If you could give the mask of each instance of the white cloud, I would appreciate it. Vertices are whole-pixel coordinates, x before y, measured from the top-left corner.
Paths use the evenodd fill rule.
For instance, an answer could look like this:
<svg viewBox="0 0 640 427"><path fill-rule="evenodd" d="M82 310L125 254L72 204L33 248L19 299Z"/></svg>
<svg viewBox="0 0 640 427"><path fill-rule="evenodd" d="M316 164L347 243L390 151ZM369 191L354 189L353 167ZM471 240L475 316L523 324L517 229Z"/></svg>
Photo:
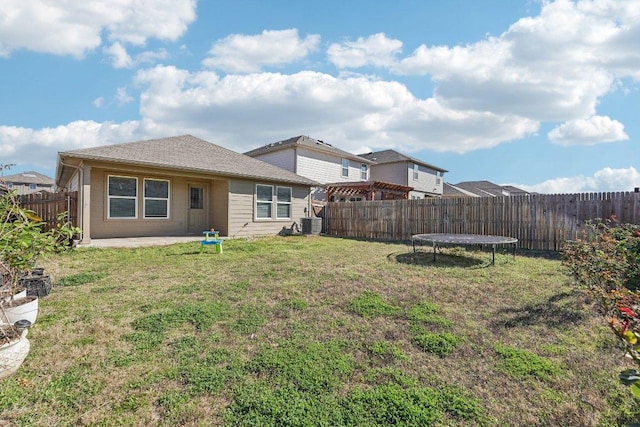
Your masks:
<svg viewBox="0 0 640 427"><path fill-rule="evenodd" d="M568 194L588 192L606 192L633 191L635 187L640 187L640 174L633 166L625 169L615 169L607 167L597 171L591 176L564 177L548 180L539 184L534 185L512 184L515 186L531 192L536 192L546 194Z"/></svg>
<svg viewBox="0 0 640 427"><path fill-rule="evenodd" d="M97 97L93 102L93 103L96 108L100 108L102 106L104 102L104 98L102 97Z"/></svg>
<svg viewBox="0 0 640 427"><path fill-rule="evenodd" d="M54 168L58 152L90 147L164 136L171 134L169 129L157 125L151 121L144 120L142 121L129 121L121 123L86 121L75 121L68 124L50 128L45 128L36 130L27 128L11 126L0 126L0 151L11 163L15 163L19 169L24 164L40 166L50 170Z"/></svg>
<svg viewBox="0 0 640 427"><path fill-rule="evenodd" d="M119 104L122 105L127 104L131 102L133 102L134 98L128 94L127 89L126 87L120 87L119 89L118 87L116 94L116 98Z"/></svg>
<svg viewBox="0 0 640 427"><path fill-rule="evenodd" d="M330 46L327 51L328 60L334 64L339 68L356 68L371 65L381 67L390 66L394 64L397 56L401 51L403 43L398 40L389 38L383 33L377 33L366 38L360 37L354 42L347 41L340 43L335 43Z"/></svg>
<svg viewBox="0 0 640 427"><path fill-rule="evenodd" d="M212 56L203 61L204 65L212 69L218 69L226 72L243 73L260 71L265 66L278 66L288 64L302 59L317 48L320 41L320 35L308 35L303 40L299 37L297 28L278 31L264 31L258 35L246 35L234 34L216 42L208 53Z"/></svg>
<svg viewBox="0 0 640 427"><path fill-rule="evenodd" d="M629 139L628 135L624 132L624 125L616 120L612 120L607 116L592 116L587 119L581 120L575 120L564 123L548 133L548 138L553 142L563 145L593 145L601 143L620 141Z"/></svg>
<svg viewBox="0 0 640 427"><path fill-rule="evenodd" d="M143 64L148 64L157 62L159 60L165 59L169 56L165 49L160 49L156 51L145 51L138 54L133 57L129 55L125 46L118 42L114 42L111 46L103 48L103 52L111 61L112 66L115 68L133 68Z"/></svg>
<svg viewBox="0 0 640 427"><path fill-rule="evenodd" d="M488 37L484 40L464 46L420 46L408 57L390 68L398 74L430 75L436 85L435 95L441 103L452 109L484 111L502 115L516 115L538 121L561 121L584 120L595 115L599 99L617 87L622 79L630 78L640 82L640 9L639 2L619 2L607 0L577 1L560 0L555 2L543 2L540 15L521 19L498 37Z"/></svg>
<svg viewBox="0 0 640 427"><path fill-rule="evenodd" d="M103 52L111 59L112 66L115 68L130 68L133 64L133 59L129 55L125 47L119 42L114 42L111 46L103 48Z"/></svg>
<svg viewBox="0 0 640 427"><path fill-rule="evenodd" d="M91 0L64 2L57 0L3 0L0 10L0 56L9 56L13 50L21 49L79 58L99 47L103 43L102 36L103 32L111 42L141 46L150 38L174 41L184 34L189 24L195 20L196 0L149 0L142 2L135 0L119 0L115 1Z"/></svg>
<svg viewBox="0 0 640 427"><path fill-rule="evenodd" d="M403 148L410 151L428 148L437 151L455 151L461 153L475 149L495 146L501 142L521 138L538 130L538 122L515 116L505 116L484 112L451 110L434 99L421 100L414 97L405 86L397 82L381 81L357 75L338 77L310 71L286 75L275 73L263 73L220 76L212 72L191 73L173 67L158 66L137 73L136 83L143 87L140 110L143 116L153 121L212 135L212 141L233 143L236 151L243 151L270 140L300 134L322 135L324 139L333 141L345 150L355 150L365 146L380 148ZM237 146L238 141L244 141L244 146Z"/></svg>

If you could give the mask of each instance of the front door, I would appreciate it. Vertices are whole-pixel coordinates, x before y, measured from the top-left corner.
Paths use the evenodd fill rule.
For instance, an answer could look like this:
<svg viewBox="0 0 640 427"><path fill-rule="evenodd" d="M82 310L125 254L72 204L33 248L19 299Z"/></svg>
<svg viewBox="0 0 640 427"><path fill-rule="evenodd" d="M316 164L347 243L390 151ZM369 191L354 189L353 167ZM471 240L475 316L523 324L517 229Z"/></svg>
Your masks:
<svg viewBox="0 0 640 427"><path fill-rule="evenodd" d="M188 217L188 234L199 234L203 231L209 229L207 222L208 210L206 200L206 189L204 185L200 184L189 184Z"/></svg>

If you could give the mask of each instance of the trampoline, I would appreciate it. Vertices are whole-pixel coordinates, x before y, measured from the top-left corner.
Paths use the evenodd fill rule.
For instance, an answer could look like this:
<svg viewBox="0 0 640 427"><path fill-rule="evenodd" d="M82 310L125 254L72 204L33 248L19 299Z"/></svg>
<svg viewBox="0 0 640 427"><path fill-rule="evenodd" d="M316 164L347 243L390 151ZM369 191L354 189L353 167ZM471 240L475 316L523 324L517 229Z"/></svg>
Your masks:
<svg viewBox="0 0 640 427"><path fill-rule="evenodd" d="M456 234L436 233L434 234L417 234L412 236L412 241L414 253L416 252L416 243L424 244L431 243L433 247L433 255L434 263L436 260L436 251L439 245L453 245L472 246L470 245L486 246L491 245L492 249L492 260L491 265L495 264L496 245L514 244L514 256L515 258L518 239L512 237L488 235L464 234Z"/></svg>

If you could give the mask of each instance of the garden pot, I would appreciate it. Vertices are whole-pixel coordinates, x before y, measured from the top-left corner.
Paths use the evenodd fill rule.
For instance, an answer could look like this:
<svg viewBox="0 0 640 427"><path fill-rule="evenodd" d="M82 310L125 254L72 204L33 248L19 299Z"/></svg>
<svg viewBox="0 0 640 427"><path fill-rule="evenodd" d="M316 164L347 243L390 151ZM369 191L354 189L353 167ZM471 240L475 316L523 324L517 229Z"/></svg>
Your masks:
<svg viewBox="0 0 640 427"><path fill-rule="evenodd" d="M13 297L7 295L0 298L0 303L5 303L9 302L12 298L15 299L23 298L27 296L27 292L26 288L23 288L13 295Z"/></svg>
<svg viewBox="0 0 640 427"><path fill-rule="evenodd" d="M28 339L26 338L28 330L24 329L16 338L8 342L4 342L0 341L0 380L11 375L16 372L28 354L30 349L30 344ZM0 331L0 337L6 335L1 332Z"/></svg>
<svg viewBox="0 0 640 427"><path fill-rule="evenodd" d="M6 323L13 324L18 321L24 319L30 321L33 325L36 320L38 312L38 298L34 296L26 296L22 298L14 298L13 300L7 301L2 303L2 309L7 319L1 319Z"/></svg>

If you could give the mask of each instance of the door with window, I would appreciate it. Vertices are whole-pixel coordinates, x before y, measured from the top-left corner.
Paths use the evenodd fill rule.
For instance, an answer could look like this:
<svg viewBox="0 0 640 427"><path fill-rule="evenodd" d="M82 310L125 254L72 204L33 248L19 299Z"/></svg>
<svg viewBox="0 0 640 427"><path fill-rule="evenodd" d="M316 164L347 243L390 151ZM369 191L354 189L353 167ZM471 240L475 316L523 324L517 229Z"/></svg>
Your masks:
<svg viewBox="0 0 640 427"><path fill-rule="evenodd" d="M201 184L189 184L188 193L189 198L188 203L188 234L200 234L201 232L210 228L209 224L207 223L208 215L208 206L206 200L206 187Z"/></svg>

